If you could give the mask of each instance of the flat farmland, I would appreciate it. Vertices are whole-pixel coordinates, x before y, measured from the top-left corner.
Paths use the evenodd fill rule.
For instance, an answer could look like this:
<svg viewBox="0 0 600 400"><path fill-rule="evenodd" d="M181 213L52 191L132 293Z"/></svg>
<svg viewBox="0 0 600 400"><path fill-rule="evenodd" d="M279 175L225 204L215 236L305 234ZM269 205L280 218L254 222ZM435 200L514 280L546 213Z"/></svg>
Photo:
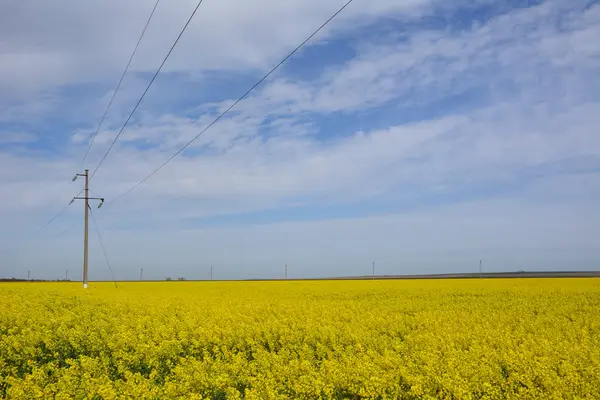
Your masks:
<svg viewBox="0 0 600 400"><path fill-rule="evenodd" d="M87 291L78 283L0 283L0 398L111 399L115 398L256 399L501 399L600 399L600 278L530 279L489 279L248 282L125 282L116 289L112 283L92 283Z"/></svg>

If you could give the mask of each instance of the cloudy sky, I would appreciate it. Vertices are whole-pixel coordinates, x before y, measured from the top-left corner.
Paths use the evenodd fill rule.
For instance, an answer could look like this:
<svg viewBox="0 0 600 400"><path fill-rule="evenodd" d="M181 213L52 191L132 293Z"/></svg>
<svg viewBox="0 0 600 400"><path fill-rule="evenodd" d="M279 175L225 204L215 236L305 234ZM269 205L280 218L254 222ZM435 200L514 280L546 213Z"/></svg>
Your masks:
<svg viewBox="0 0 600 400"><path fill-rule="evenodd" d="M215 278L280 277L287 262L290 277L367 274L374 260L378 273L425 273L477 271L480 258L487 270L600 269L600 2L575 0L453 0L355 0L331 23L243 101L164 168L120 200L94 212L117 278L134 279L143 266L147 278L177 277L206 278L212 264ZM4 0L0 7L0 276L59 278L69 269L71 279L81 278L83 204L77 202L38 235L31 236L79 192L82 181L71 182L155 2L151 0L32 1ZM344 4L345 0L205 0L124 132L92 180L92 192L111 201L140 181L174 154ZM197 3L193 0L161 1L84 166L95 169ZM90 279L111 277L91 224Z"/></svg>

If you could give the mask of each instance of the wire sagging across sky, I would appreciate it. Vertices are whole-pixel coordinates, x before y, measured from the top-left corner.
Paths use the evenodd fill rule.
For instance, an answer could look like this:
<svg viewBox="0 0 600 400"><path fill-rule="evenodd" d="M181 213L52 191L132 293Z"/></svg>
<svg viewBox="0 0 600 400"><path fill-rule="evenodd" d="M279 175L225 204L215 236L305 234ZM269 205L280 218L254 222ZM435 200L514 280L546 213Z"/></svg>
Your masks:
<svg viewBox="0 0 600 400"><path fill-rule="evenodd" d="M288 60L346 8L354 1L348 0L332 15L312 33L297 46L259 80L252 86L224 111L219 115L192 139L179 149L158 167L145 177L130 188L112 200L106 203L107 206L113 204L129 194L153 176L193 143L203 134L219 121L244 99ZM121 135L153 83L196 13L203 0L200 0L197 4L175 41L140 98L124 124L97 166L91 174L90 181L101 166ZM66 205L62 210L51 219L41 228L32 235L33 237L46 228L62 215L70 205ZM75 197L79 196L82 191L80 191ZM153 13L158 3L157 0Z"/></svg>
<svg viewBox="0 0 600 400"><path fill-rule="evenodd" d="M118 288L118 286L116 282L116 278L110 262L106 248L99 229L98 225L91 207L89 209L99 241L100 244L108 267L110 272L113 279L113 282L116 288Z"/></svg>
<svg viewBox="0 0 600 400"><path fill-rule="evenodd" d="M127 73L139 46L152 19L160 0L156 0L156 1L149 17L146 22L144 27L132 53L122 74L107 106L95 132L93 134L87 148L77 169L76 174L80 171L87 158L95 140L102 126L118 92ZM62 209L37 230L33 232L27 240L28 241L32 239L44 230L62 215L69 207L72 203L67 203ZM81 195L83 188L74 196L71 198Z"/></svg>
<svg viewBox="0 0 600 400"><path fill-rule="evenodd" d="M37 230L30 236L28 240L30 240L40 233L50 225L57 219L64 214L64 212L68 209L71 204L72 203L67 203L61 210L45 223L42 227ZM85 189L81 189L73 198L78 196L82 194L84 190Z"/></svg>
<svg viewBox="0 0 600 400"><path fill-rule="evenodd" d="M87 158L95 140L101 128L112 105L116 96L120 89L122 83L129 69L133 59L143 38L148 27L152 19L160 0L157 0L145 25L138 40L132 53L116 87L95 132L93 134L90 140L89 144L79 165L77 172L79 172Z"/></svg>
<svg viewBox="0 0 600 400"><path fill-rule="evenodd" d="M349 0L312 33L277 64L266 74L252 86L231 105L188 142L148 175L134 185L129 189L106 204L109 205L118 201L136 189L163 168L188 147L194 142L203 134L226 115L238 104L244 99L257 87L263 82L296 53L319 32L353 2L353 0Z"/></svg>
<svg viewBox="0 0 600 400"><path fill-rule="evenodd" d="M96 167L91 174L90 180L93 178L107 157L125 129L150 88L159 74L168 59L190 23L195 15L203 0L199 0L199 1L182 29L170 49L166 55L147 86L123 125Z"/></svg>

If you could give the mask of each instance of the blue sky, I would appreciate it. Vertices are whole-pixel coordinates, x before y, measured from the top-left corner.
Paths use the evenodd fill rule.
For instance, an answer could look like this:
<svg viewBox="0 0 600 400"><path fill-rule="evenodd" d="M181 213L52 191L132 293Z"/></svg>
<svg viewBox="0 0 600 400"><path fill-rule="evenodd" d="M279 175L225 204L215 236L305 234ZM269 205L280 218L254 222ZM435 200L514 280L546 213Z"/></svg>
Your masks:
<svg viewBox="0 0 600 400"><path fill-rule="evenodd" d="M283 264L297 265L289 273L296 277L369 273L371 260L384 273L471 271L482 257L490 270L538 269L597 269L600 261L600 134L600 3L596 1L521 1L355 0L335 21L180 156L121 201L96 213L118 276L133 279L144 266L146 276L159 279L172 274L202 279L209 265L219 266L215 275L224 278L277 277ZM81 189L70 181L109 100L121 72L152 7L153 1L37 2L0 4L0 239L0 275L19 276L32 269L38 277L60 277L66 268L77 272L81 264L80 207L77 203L32 241L27 238ZM111 200L151 172L188 141L344 3L339 1L206 0L124 133L92 182L92 190ZM179 0L160 5L88 158L87 168L95 168L196 3ZM97 243L91 244L92 279L109 277Z"/></svg>

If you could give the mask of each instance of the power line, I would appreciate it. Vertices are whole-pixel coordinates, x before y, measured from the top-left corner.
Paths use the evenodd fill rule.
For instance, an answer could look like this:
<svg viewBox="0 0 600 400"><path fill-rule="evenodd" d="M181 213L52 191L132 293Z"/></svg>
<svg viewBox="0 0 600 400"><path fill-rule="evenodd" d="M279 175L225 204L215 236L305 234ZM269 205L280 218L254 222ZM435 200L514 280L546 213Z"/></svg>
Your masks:
<svg viewBox="0 0 600 400"><path fill-rule="evenodd" d="M103 196L100 195L96 192L91 189L88 189L90 193L91 193L96 196L101 197Z"/></svg>
<svg viewBox="0 0 600 400"><path fill-rule="evenodd" d="M91 175L90 180L94 177L96 173L103 163L117 141L121 135L131 119L133 115L139 106L169 57L185 31L196 13L203 0L200 0L193 11L186 23L173 44L157 70L136 104L123 125L104 155L94 170Z"/></svg>
<svg viewBox="0 0 600 400"><path fill-rule="evenodd" d="M86 150L77 170L77 171L81 171L82 167L88 156L95 139L99 132L103 124L116 96L127 73L134 57L143 38L158 5L161 0L157 0L147 21L144 27L132 53L124 70L108 104L104 113L99 123L95 132L92 136L89 144Z"/></svg>
<svg viewBox="0 0 600 400"><path fill-rule="evenodd" d="M40 233L50 225L64 213L69 207L72 203L71 202L66 205L40 228L31 235L27 240L28 241L32 239L37 235ZM78 196L82 193L84 189L81 189L74 197Z"/></svg>
<svg viewBox="0 0 600 400"><path fill-rule="evenodd" d="M204 133L214 125L233 109L236 105L246 98L249 94L298 51L330 22L348 6L355 0L349 0L310 35L291 52L285 57L240 97L236 101L217 117L199 133L171 156L157 168L144 178L129 189L111 201L106 204L109 205L118 201L130 193L145 182L163 168L184 150L188 147Z"/></svg>
<svg viewBox="0 0 600 400"><path fill-rule="evenodd" d="M31 235L29 239L31 239L41 232L50 225L57 219L67 210L70 205L71 204L68 204L65 206L56 214L50 219L40 228Z"/></svg>
<svg viewBox="0 0 600 400"><path fill-rule="evenodd" d="M24 247L28 246L30 241L31 241L39 234L50 225L64 213L68 208L70 204L67 204L56 214L50 219L40 228L35 231L30 235L28 237L24 238L24 242L20 242L26 246ZM16 244L9 246L11 247L1 250L0 254L7 253L11 252L15 250L21 245Z"/></svg>
<svg viewBox="0 0 600 400"><path fill-rule="evenodd" d="M95 229L97 233L101 247L103 251L107 265L111 273L115 287L118 288L113 270L102 238L100 231L93 212L91 208L91 206L89 209L91 214L93 223L94 223Z"/></svg>
<svg viewBox="0 0 600 400"><path fill-rule="evenodd" d="M78 169L79 170L87 158L87 157L95 139L103 123L121 85L142 40L149 24L160 1L161 0L157 0L147 21L125 68L122 74L116 88L102 117L95 132L92 137ZM30 236L28 240L30 240L40 233L50 225L64 213L72 203L68 203L55 215L39 229ZM83 188L79 193L72 197L78 197L83 192ZM77 224L70 229L74 228Z"/></svg>
<svg viewBox="0 0 600 400"><path fill-rule="evenodd" d="M28 246L31 241L39 234L43 231L62 215L70 207L71 203L66 204L61 210L50 219L41 227L35 231L30 235L23 240L22 245ZM10 252L14 250L20 246L15 244L8 249L1 250L0 253L5 253ZM67 230L61 232L57 235L55 237L61 236L69 230L75 227L75 225ZM75 197L79 196L83 192L83 188L79 193L74 196Z"/></svg>
<svg viewBox="0 0 600 400"><path fill-rule="evenodd" d="M83 222L82 220L78 220L73 224L71 225L67 228L58 232L58 233L53 236L55 238L61 237L67 233L71 231L78 226Z"/></svg>

